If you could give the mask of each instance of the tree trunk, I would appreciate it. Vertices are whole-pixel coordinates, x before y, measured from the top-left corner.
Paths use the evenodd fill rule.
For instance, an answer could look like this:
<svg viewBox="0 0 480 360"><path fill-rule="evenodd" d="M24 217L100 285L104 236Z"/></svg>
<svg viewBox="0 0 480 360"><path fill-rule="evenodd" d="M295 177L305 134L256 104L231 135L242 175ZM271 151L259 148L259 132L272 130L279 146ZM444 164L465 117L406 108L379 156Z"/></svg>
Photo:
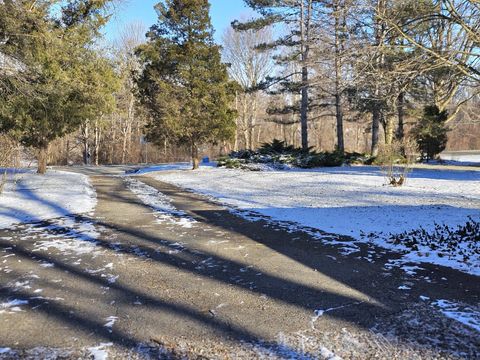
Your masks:
<svg viewBox="0 0 480 360"><path fill-rule="evenodd" d="M88 122L87 122L84 127L83 132L83 147L84 145L83 154L83 158L85 166L90 164L90 158L89 139L89 127Z"/></svg>
<svg viewBox="0 0 480 360"><path fill-rule="evenodd" d="M375 85L374 98L372 113L372 139L371 150L372 156L377 156L379 149L379 132L380 122L383 120L384 112L381 100L382 96L381 86L382 86L382 70L385 64L385 58L383 52L383 42L385 38L386 28L385 22L377 16L375 18L375 39L377 50L380 51L380 55L376 56L375 61L375 67L378 72ZM376 0L376 10L377 14L384 14L386 7L386 0Z"/></svg>
<svg viewBox="0 0 480 360"><path fill-rule="evenodd" d="M385 130L384 128L385 134L385 144L387 145L391 145L393 142L395 130L394 132L394 118L390 116L387 116L385 123Z"/></svg>
<svg viewBox="0 0 480 360"><path fill-rule="evenodd" d="M257 134L257 144L260 144L261 142L261 138L262 128L260 127L258 127Z"/></svg>
<svg viewBox="0 0 480 360"><path fill-rule="evenodd" d="M199 168L200 162L198 151L198 148L194 141L193 143L192 141L191 148L192 165L193 164L192 170L195 170Z"/></svg>
<svg viewBox="0 0 480 360"><path fill-rule="evenodd" d="M127 129L123 128L122 131L123 138L122 145L122 164L124 164L126 163L127 147Z"/></svg>
<svg viewBox="0 0 480 360"><path fill-rule="evenodd" d="M251 149L250 146L249 132L248 105L248 97L249 95L245 93L242 98L243 103L242 104L243 109L242 110L242 122L244 137L244 145L245 149Z"/></svg>
<svg viewBox="0 0 480 360"><path fill-rule="evenodd" d="M308 118L309 96L308 92L309 88L308 64L309 56L309 46L308 42L309 40L310 24L312 9L312 1L309 0L307 10L302 0L301 3L300 30L300 38L302 69L301 106L300 111L301 135L302 149L306 151L308 148ZM305 9L308 12L305 14Z"/></svg>
<svg viewBox="0 0 480 360"><path fill-rule="evenodd" d="M337 149L342 155L345 151L344 139L343 118L343 111L341 101L341 94L338 92L335 96L336 117L337 137Z"/></svg>
<svg viewBox="0 0 480 360"><path fill-rule="evenodd" d="M132 126L135 120L135 97L133 93L130 96L130 100L128 110L128 114L127 135L126 149L128 157L127 161L131 161L131 157L132 149L131 151L132 135Z"/></svg>
<svg viewBox="0 0 480 360"><path fill-rule="evenodd" d="M66 147L66 165L68 166L70 163L70 140L71 139L67 138Z"/></svg>
<svg viewBox="0 0 480 360"><path fill-rule="evenodd" d="M335 106L337 133L337 150L343 154L345 150L344 139L343 117L342 98L342 67L341 54L342 50L341 29L342 25L340 19L340 15L339 2L335 1L334 7L335 25L335 59L334 63L335 71Z"/></svg>
<svg viewBox="0 0 480 360"><path fill-rule="evenodd" d="M110 152L110 164L113 164L115 160L115 153L116 147L115 147L117 136L116 138L116 133L115 126L112 133L112 142Z"/></svg>
<svg viewBox="0 0 480 360"><path fill-rule="evenodd" d="M308 70L305 66L302 70L302 81L304 85L302 86L301 111L301 142L303 151L308 149L308 87L306 84L308 81Z"/></svg>
<svg viewBox="0 0 480 360"><path fill-rule="evenodd" d="M254 149L254 130L256 122L257 103L256 94L248 94L251 98L251 106L249 110L250 110L248 127L248 137L249 141L248 148L252 150Z"/></svg>
<svg viewBox="0 0 480 360"><path fill-rule="evenodd" d="M398 97L397 103L398 121L398 126L396 134L397 139L399 140L403 140L405 134L404 131L404 122L405 112L404 108L405 102L405 93L401 92Z"/></svg>
<svg viewBox="0 0 480 360"><path fill-rule="evenodd" d="M37 173L42 175L46 173L47 168L48 148L48 144L42 146L38 148L37 163L38 161L37 169Z"/></svg>
<svg viewBox="0 0 480 360"><path fill-rule="evenodd" d="M379 109L374 109L372 113L372 136L371 151L371 155L374 156L378 156L379 148L379 131L381 114Z"/></svg>
<svg viewBox="0 0 480 360"><path fill-rule="evenodd" d="M234 150L235 152L238 151L239 130L239 118L240 120L238 101L238 91L236 91L235 96L235 108L237 113L236 120L235 140L234 145Z"/></svg>
<svg viewBox="0 0 480 360"><path fill-rule="evenodd" d="M98 126L98 122L96 119L95 123L94 134L94 148L95 166L98 166L99 164L99 158L100 138L100 130Z"/></svg>

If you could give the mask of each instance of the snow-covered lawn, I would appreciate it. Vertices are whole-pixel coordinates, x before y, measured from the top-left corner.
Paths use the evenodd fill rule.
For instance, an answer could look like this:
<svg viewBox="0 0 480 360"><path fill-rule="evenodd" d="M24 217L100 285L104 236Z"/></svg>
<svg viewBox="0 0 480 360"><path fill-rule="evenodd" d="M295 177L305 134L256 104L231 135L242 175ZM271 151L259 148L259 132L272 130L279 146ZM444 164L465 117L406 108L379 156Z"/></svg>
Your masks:
<svg viewBox="0 0 480 360"><path fill-rule="evenodd" d="M90 212L94 209L96 202L96 196L87 176L79 174L66 172L49 170L46 175L38 175L31 171L26 170L15 175L15 180L11 176L3 192L0 196L0 228L6 228L14 224L38 221L55 218L71 214L82 214Z"/></svg>
<svg viewBox="0 0 480 360"><path fill-rule="evenodd" d="M448 161L459 164L464 164L471 165L476 164L476 165L480 164L480 151L459 151L457 152L447 152L440 154L440 158L448 162Z"/></svg>
<svg viewBox="0 0 480 360"><path fill-rule="evenodd" d="M385 178L379 169L371 167L349 167L309 170L253 172L206 167L196 171L172 171L151 173L156 179L174 184L212 197L221 202L242 210L254 211L280 221L292 221L304 226L312 227L326 232L350 236L358 240L362 240L362 234L374 233L383 235L374 240L385 246L384 240L390 233L396 234L422 227L427 230L433 230L435 223L453 226L465 224L469 217L480 222L480 171L416 170L411 174L405 186L397 188L385 186ZM480 274L480 269L467 269L461 263L457 268ZM451 266L446 259L437 258L434 262ZM472 259L472 264L480 259Z"/></svg>

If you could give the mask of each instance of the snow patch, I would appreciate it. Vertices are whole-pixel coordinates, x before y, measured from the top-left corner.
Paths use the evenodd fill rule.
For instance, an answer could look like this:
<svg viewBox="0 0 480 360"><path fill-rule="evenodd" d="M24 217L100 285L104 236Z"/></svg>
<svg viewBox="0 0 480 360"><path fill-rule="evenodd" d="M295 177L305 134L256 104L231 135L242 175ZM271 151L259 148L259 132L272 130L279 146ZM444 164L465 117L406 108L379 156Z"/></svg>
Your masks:
<svg viewBox="0 0 480 360"><path fill-rule="evenodd" d="M93 360L107 360L108 358L108 352L106 348L113 346L113 343L101 343L99 346L86 348L90 353L90 354L93 358Z"/></svg>
<svg viewBox="0 0 480 360"><path fill-rule="evenodd" d="M54 219L49 222L49 225L44 226L36 224L29 224L25 230L25 234L33 234L43 240L35 241L33 252L40 251L50 251L53 249L65 255L84 255L88 254L92 256L96 256L101 253L97 241L99 234L96 230L92 221L81 219L77 219L73 217L63 217L65 218Z"/></svg>
<svg viewBox="0 0 480 360"><path fill-rule="evenodd" d="M118 319L118 317L114 316L110 316L105 319L107 321L104 326L111 329L115 323Z"/></svg>
<svg viewBox="0 0 480 360"><path fill-rule="evenodd" d="M11 178L7 183L3 192L0 196L0 228L7 228L15 224L39 221L56 218L72 214L82 214L91 212L96 206L96 194L86 175L66 172L49 170L46 175L37 175L31 169L16 175L16 181Z"/></svg>
<svg viewBox="0 0 480 360"><path fill-rule="evenodd" d="M133 171L129 172L129 174L136 175L146 174L147 173L161 171L185 170L191 170L192 168L192 164L190 163L170 163L166 164L163 164L152 166L136 169Z"/></svg>
<svg viewBox="0 0 480 360"><path fill-rule="evenodd" d="M145 204L152 208L155 212L155 216L160 223L171 223L186 228L192 228L196 222L193 218L189 217L185 212L178 210L171 204L171 200L165 195L154 188L141 182L141 181L127 177L124 178L124 179L129 189Z"/></svg>
<svg viewBox="0 0 480 360"><path fill-rule="evenodd" d="M314 311L314 315L311 319L310 324L312 329L315 329L315 322L327 312L328 312L341 309L352 306L359 305L365 303L362 301L358 301L360 302L355 302L335 307L333 307L325 309L318 309Z"/></svg>
<svg viewBox="0 0 480 360"><path fill-rule="evenodd" d="M480 333L480 309L474 309L469 306L456 303L451 301L445 300L440 299L432 302L431 305L438 310L443 314L448 317L457 321L475 330Z"/></svg>
<svg viewBox="0 0 480 360"><path fill-rule="evenodd" d="M20 306L28 304L30 302L27 300L15 299L2 303L0 303L0 314L7 313L18 312L22 311L20 307Z"/></svg>

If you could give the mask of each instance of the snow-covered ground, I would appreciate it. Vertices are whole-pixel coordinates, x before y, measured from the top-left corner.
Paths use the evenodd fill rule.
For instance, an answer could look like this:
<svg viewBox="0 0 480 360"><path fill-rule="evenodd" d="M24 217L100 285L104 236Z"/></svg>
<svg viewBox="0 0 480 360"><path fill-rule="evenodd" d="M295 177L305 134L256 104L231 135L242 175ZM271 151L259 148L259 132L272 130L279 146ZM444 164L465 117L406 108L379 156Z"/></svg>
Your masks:
<svg viewBox="0 0 480 360"><path fill-rule="evenodd" d="M193 167L191 163L167 163L165 164L161 164L138 169L132 174L136 175L140 175L151 172L157 171L178 170L189 170Z"/></svg>
<svg viewBox="0 0 480 360"><path fill-rule="evenodd" d="M446 316L455 320L473 329L480 333L480 313L478 310L469 308L468 305L461 304L461 305L450 301L441 299L433 302L432 305L440 311Z"/></svg>
<svg viewBox="0 0 480 360"><path fill-rule="evenodd" d="M462 163L472 165L474 164L479 165L480 163L480 151L455 151L451 152L445 152L439 155L441 159L446 161L450 161L462 164Z"/></svg>
<svg viewBox="0 0 480 360"><path fill-rule="evenodd" d="M253 172L205 167L198 171L179 171L157 172L152 174L156 179L178 185L209 196L221 202L241 210L253 211L280 221L292 221L301 225L316 228L330 233L350 236L359 241L365 233L384 234L373 241L385 246L385 237L391 233L396 234L422 227L428 231L433 229L436 223L454 226L465 224L469 216L476 221L480 221L480 171L415 170L403 187L395 188L385 185L385 178L379 169L371 167L349 167L309 170ZM428 259L428 261L454 267L461 270L480 274L478 256L470 260L474 268L468 264L439 257ZM416 260L411 255L409 260Z"/></svg>
<svg viewBox="0 0 480 360"><path fill-rule="evenodd" d="M15 224L31 222L55 218L71 214L82 214L90 212L94 209L96 202L96 196L87 176L79 174L60 171L49 170L46 175L36 175L33 170L27 170L10 177L0 198L0 228L5 228Z"/></svg>

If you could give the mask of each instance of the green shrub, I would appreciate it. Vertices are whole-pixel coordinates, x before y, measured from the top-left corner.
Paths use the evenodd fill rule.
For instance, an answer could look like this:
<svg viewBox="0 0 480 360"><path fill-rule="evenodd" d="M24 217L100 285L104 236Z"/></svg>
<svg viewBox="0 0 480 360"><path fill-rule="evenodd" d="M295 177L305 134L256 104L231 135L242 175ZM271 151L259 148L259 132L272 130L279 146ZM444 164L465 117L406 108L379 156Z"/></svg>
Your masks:
<svg viewBox="0 0 480 360"><path fill-rule="evenodd" d="M345 164L371 164L373 160L372 156L358 153L349 153L343 154L338 151L326 152L317 152L310 148L306 150L289 145L283 141L275 139L270 143L264 143L257 151L251 150L242 150L233 152L227 157L218 160L219 167L255 170L259 170L259 166L253 166L256 164L264 164L272 168L279 169L287 167L292 167L308 169L309 168L341 166Z"/></svg>
<svg viewBox="0 0 480 360"><path fill-rule="evenodd" d="M283 141L276 139L275 139L270 143L263 143L259 149L258 152L261 154L266 154L270 155L275 154L292 154L296 153L301 149L297 149L292 146L293 145L288 145Z"/></svg>
<svg viewBox="0 0 480 360"><path fill-rule="evenodd" d="M448 138L447 136L448 130L446 123L448 116L448 111L440 111L437 106L425 106L423 116L412 130L412 133L417 143L423 159L428 160L432 160L440 153L445 150Z"/></svg>
<svg viewBox="0 0 480 360"><path fill-rule="evenodd" d="M227 157L223 157L217 160L217 166L220 167L228 168L230 169L241 168L243 164L242 163L239 159Z"/></svg>

